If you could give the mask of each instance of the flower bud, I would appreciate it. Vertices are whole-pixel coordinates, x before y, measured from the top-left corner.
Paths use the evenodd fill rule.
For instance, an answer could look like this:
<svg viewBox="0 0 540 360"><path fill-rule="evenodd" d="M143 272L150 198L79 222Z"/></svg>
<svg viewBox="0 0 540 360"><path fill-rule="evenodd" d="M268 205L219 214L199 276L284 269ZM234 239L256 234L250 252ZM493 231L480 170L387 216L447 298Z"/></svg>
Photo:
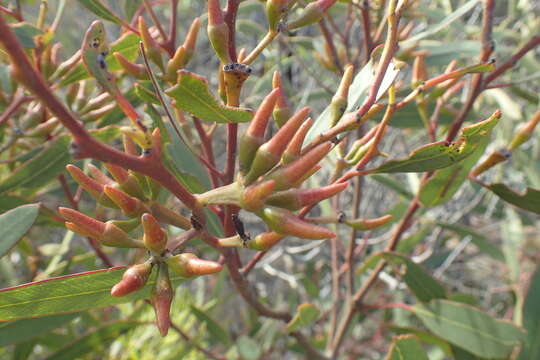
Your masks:
<svg viewBox="0 0 540 360"><path fill-rule="evenodd" d="M120 53L118 52L114 52L113 55L116 59L121 67L129 74L133 76L138 79L144 80L148 78L148 74L147 74L145 66L131 62Z"/></svg>
<svg viewBox="0 0 540 360"><path fill-rule="evenodd" d="M414 89L423 83L427 78L427 70L425 62L425 54L421 54L416 57L414 61L412 74L411 81L411 87Z"/></svg>
<svg viewBox="0 0 540 360"><path fill-rule="evenodd" d="M310 111L310 107L305 107L299 111L281 127L275 135L268 141L264 144L260 146L256 153L250 169L244 180L246 184L248 184L256 180L259 176L264 174L278 163L285 149Z"/></svg>
<svg viewBox="0 0 540 360"><path fill-rule="evenodd" d="M506 149L501 149L493 152L471 172L471 176L476 177L496 165L507 160L511 157L511 152Z"/></svg>
<svg viewBox="0 0 540 360"><path fill-rule="evenodd" d="M100 119L106 115L110 113L116 108L116 104L115 103L111 103L89 112L81 116L80 115L80 120L84 123L89 123L94 122Z"/></svg>
<svg viewBox="0 0 540 360"><path fill-rule="evenodd" d="M69 163L66 167L67 170L75 181L99 203L105 206L116 208L118 207L115 204L105 193L104 189L104 185L101 184L89 177L81 170L77 167Z"/></svg>
<svg viewBox="0 0 540 360"><path fill-rule="evenodd" d="M347 182L343 182L326 186L321 188L311 189L292 189L275 193L268 198L267 204L270 205L291 210L298 210L305 206L308 206L319 202L325 199L332 197L346 188L348 184Z"/></svg>
<svg viewBox="0 0 540 360"><path fill-rule="evenodd" d="M192 227L189 219L172 210L156 201L152 201L148 203L150 211L155 218L161 222L186 230L188 230Z"/></svg>
<svg viewBox="0 0 540 360"><path fill-rule="evenodd" d="M197 39L201 21L199 17L196 17L192 22L182 46L185 48L185 64L187 64L192 57L194 53Z"/></svg>
<svg viewBox="0 0 540 360"><path fill-rule="evenodd" d="M247 242L247 247L254 250L262 251L266 251L268 250L284 238L286 235L271 231L272 232L265 232L258 235L251 241Z"/></svg>
<svg viewBox="0 0 540 360"><path fill-rule="evenodd" d="M171 59L168 61L166 69L166 79L171 82L175 82L177 78L176 73L180 69L184 68L187 62L187 53L186 48L182 45L180 45Z"/></svg>
<svg viewBox="0 0 540 360"><path fill-rule="evenodd" d="M168 258L165 261L174 272L182 277L187 278L200 275L206 275L216 273L222 271L222 265L216 262L205 260L199 258L195 255L190 253L184 253Z"/></svg>
<svg viewBox="0 0 540 360"><path fill-rule="evenodd" d="M227 64L231 62L228 50L229 34L229 29L224 20L222 12L220 8L219 0L208 0L208 25L207 30L209 39L211 44L222 63Z"/></svg>
<svg viewBox="0 0 540 360"><path fill-rule="evenodd" d="M240 206L244 209L252 212L256 212L262 208L266 201L273 191L276 183L272 180L269 181L266 181L259 184L255 184L247 187L242 193L240 200Z"/></svg>
<svg viewBox="0 0 540 360"><path fill-rule="evenodd" d="M373 219L359 219L361 218L350 220L346 220L342 222L352 227L357 230L368 230L376 228L382 226L386 224L393 219L393 215L386 215L381 217Z"/></svg>
<svg viewBox="0 0 540 360"><path fill-rule="evenodd" d="M289 8L289 0L267 0L266 5L266 14L270 31L274 32L278 30L278 26L280 21L284 16L287 12Z"/></svg>
<svg viewBox="0 0 540 360"><path fill-rule="evenodd" d="M124 273L121 281L114 285L111 291L111 295L116 297L120 297L124 296L141 289L145 285L152 270L152 266L150 262L145 262L145 263L134 265L128 268Z"/></svg>
<svg viewBox="0 0 540 360"><path fill-rule="evenodd" d="M78 211L68 208L60 207L59 212L62 217L67 220L66 227L72 231L80 235L95 238L101 237L105 230L106 224L100 221L93 218L87 216L83 214Z"/></svg>
<svg viewBox="0 0 540 360"><path fill-rule="evenodd" d="M108 92L104 92L99 95L89 100L87 104L78 112L82 114L90 112L90 111L98 109L106 105L106 104L110 102L111 98L110 94Z"/></svg>
<svg viewBox="0 0 540 360"><path fill-rule="evenodd" d="M283 154L281 160L283 164L287 164L299 158L300 157L303 143L306 136L313 123L312 119L309 118L305 121L304 121L288 145Z"/></svg>
<svg viewBox="0 0 540 360"><path fill-rule="evenodd" d="M89 170L92 177L99 183L103 185L115 186L115 181L102 172L101 170L92 164L88 164L87 167Z"/></svg>
<svg viewBox="0 0 540 360"><path fill-rule="evenodd" d="M143 241L146 248L151 251L159 255L165 250L167 243L168 238L166 231L161 228L159 223L150 213L144 213L141 218L141 222L143 226L144 232Z"/></svg>
<svg viewBox="0 0 540 360"><path fill-rule="evenodd" d="M104 191L107 195L122 211L125 215L132 218L141 216L143 213L148 211L148 210L144 203L138 199L128 195L128 194L121 190L110 186L104 186Z"/></svg>
<svg viewBox="0 0 540 360"><path fill-rule="evenodd" d="M149 32L148 28L144 19L142 16L139 16L138 21L138 29L146 52L149 58L164 72L164 66L162 57L160 49L157 43L152 37Z"/></svg>
<svg viewBox="0 0 540 360"><path fill-rule="evenodd" d="M329 153L332 147L332 143L326 142L319 145L312 149L301 157L269 174L264 180L275 180L276 183L275 188L276 191L285 190L292 187L316 166L321 159Z"/></svg>
<svg viewBox="0 0 540 360"><path fill-rule="evenodd" d="M79 49L72 57L61 63L59 65L51 77L52 80L60 78L66 74L76 66L81 58L81 52Z"/></svg>
<svg viewBox="0 0 540 360"><path fill-rule="evenodd" d="M303 9L299 17L294 21L288 24L288 29L290 30L298 28L312 24L317 22L321 20L325 14L325 12L338 0L318 0L318 1L310 3Z"/></svg>
<svg viewBox="0 0 540 360"><path fill-rule="evenodd" d="M174 294L169 276L168 268L165 264L161 263L158 266L158 273L155 286L152 292L151 301L155 311L157 325L161 335L163 337L167 335L170 324L170 309Z"/></svg>
<svg viewBox="0 0 540 360"><path fill-rule="evenodd" d="M48 120L38 125L28 132L25 135L29 137L44 137L50 135L53 131L60 123L59 119L57 117L53 117Z"/></svg>
<svg viewBox="0 0 540 360"><path fill-rule="evenodd" d="M250 167L257 150L264 141L264 135L271 112L276 102L278 94L278 90L276 89L265 97L257 110L246 131L239 141L239 163L241 172L246 173Z"/></svg>
<svg viewBox="0 0 540 360"><path fill-rule="evenodd" d="M283 88L281 84L281 78L280 74L277 70L273 75L272 85L273 89L278 89L277 101L273 111L273 117L278 127L278 128L282 127L289 118L293 115L292 110L286 97Z"/></svg>
<svg viewBox="0 0 540 360"><path fill-rule="evenodd" d="M145 199L144 192L137 179L136 176L119 166L109 163L105 163L104 165L119 185L121 189L125 191L126 193L139 199Z"/></svg>
<svg viewBox="0 0 540 360"><path fill-rule="evenodd" d="M125 248L143 248L144 246L143 242L132 238L123 230L115 224L115 221L109 221L105 223L105 229L102 235L95 238L103 245L112 247Z"/></svg>
<svg viewBox="0 0 540 360"><path fill-rule="evenodd" d="M351 83L352 83L354 66L348 65L345 70L338 89L333 97L331 101L330 106L331 127L336 125L343 115L348 105L348 94Z"/></svg>
<svg viewBox="0 0 540 360"><path fill-rule="evenodd" d="M532 137L533 132L540 121L540 109L533 116L524 126L520 128L512 140L509 146L509 150L512 151L518 148L522 144Z"/></svg>
<svg viewBox="0 0 540 360"><path fill-rule="evenodd" d="M265 222L273 231L284 234L300 237L300 238L317 240L336 237L335 233L328 229L305 221L295 216L295 214L287 210L274 207L266 207L263 211L262 218Z"/></svg>

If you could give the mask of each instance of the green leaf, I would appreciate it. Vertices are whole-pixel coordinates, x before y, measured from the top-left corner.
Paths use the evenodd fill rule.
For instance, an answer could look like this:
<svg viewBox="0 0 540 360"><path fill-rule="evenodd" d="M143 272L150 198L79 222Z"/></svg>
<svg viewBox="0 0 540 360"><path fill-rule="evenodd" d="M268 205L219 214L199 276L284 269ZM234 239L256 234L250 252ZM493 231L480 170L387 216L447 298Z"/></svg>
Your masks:
<svg viewBox="0 0 540 360"><path fill-rule="evenodd" d="M37 337L61 326L69 322L80 315L76 313L74 314L68 314L48 316L36 319L27 319L9 322L7 322L0 324L0 347L22 342Z"/></svg>
<svg viewBox="0 0 540 360"><path fill-rule="evenodd" d="M139 48L140 37L132 32L123 34L117 41L115 41L111 46L108 56L106 57L107 67L108 71L117 71L122 69L121 66L112 54L115 52L119 52L130 61L134 62L137 59ZM82 64L79 64L63 78L59 85L62 87L91 77L90 76Z"/></svg>
<svg viewBox="0 0 540 360"><path fill-rule="evenodd" d="M216 99L210 92L207 81L203 77L187 71L181 70L178 74L178 80L177 85L165 91L165 93L175 99L175 106L178 108L188 112L204 121L222 123L234 123L247 122L251 120L253 116L251 112L244 109L235 108L222 105Z"/></svg>
<svg viewBox="0 0 540 360"><path fill-rule="evenodd" d="M36 27L30 24L25 22L10 25L11 28L20 42L23 47L28 48L36 48L36 44L34 38L38 35L42 34L42 31Z"/></svg>
<svg viewBox="0 0 540 360"><path fill-rule="evenodd" d="M117 24L122 26L122 20L98 0L78 0L82 5L97 16L103 19Z"/></svg>
<svg viewBox="0 0 540 360"><path fill-rule="evenodd" d="M492 128L495 126L501 114L497 112L489 118L476 124L463 128L462 133L458 141L454 143L449 144L443 141L425 145L411 152L407 158L399 160L391 160L384 163L380 166L371 172L376 173L411 172L418 172L431 171L447 167L457 163L466 158L473 153L489 140Z"/></svg>
<svg viewBox="0 0 540 360"><path fill-rule="evenodd" d="M449 344L444 340L439 337L432 334L426 331L415 328L407 327L403 327L392 325L388 328L397 334L408 334L415 335L422 342L434 345L440 348L445 354L450 355L451 353L451 348Z"/></svg>
<svg viewBox="0 0 540 360"><path fill-rule="evenodd" d="M540 358L540 307L537 305L540 304L540 266L537 266L536 270L531 279L523 307L523 325L527 331L528 340L520 353L519 360L537 359Z"/></svg>
<svg viewBox="0 0 540 360"><path fill-rule="evenodd" d="M293 332L298 330L302 327L308 326L315 322L319 318L320 312L319 308L316 305L308 303L298 305L297 312L287 325L287 332Z"/></svg>
<svg viewBox="0 0 540 360"><path fill-rule="evenodd" d="M413 199L414 195L409 189L405 187L403 183L394 178L389 175L378 174L374 174L369 178L378 182L383 185L408 199Z"/></svg>
<svg viewBox="0 0 540 360"><path fill-rule="evenodd" d="M523 331L513 324L509 322L495 319L480 310L468 305L440 299L436 299L427 304L418 304L411 309L419 317L427 328L435 334L460 347L478 356L488 358L507 358L516 346L522 343L526 337Z"/></svg>
<svg viewBox="0 0 540 360"><path fill-rule="evenodd" d="M451 231L463 237L470 236L471 238L471 242L475 244L481 252L492 257L494 259L504 262L505 258L503 253L499 247L492 245L486 237L479 233L465 226L455 224L451 224L442 222L436 222L437 225L443 228Z"/></svg>
<svg viewBox="0 0 540 360"><path fill-rule="evenodd" d="M237 342L237 348L239 354L243 360L255 360L260 359L261 355L261 349L258 343L252 339L248 337L243 335L238 338L236 344Z"/></svg>
<svg viewBox="0 0 540 360"><path fill-rule="evenodd" d="M39 204L31 204L29 205L23 205L4 213L0 215L0 258L6 254L27 232L30 229L37 217L39 212Z"/></svg>
<svg viewBox="0 0 540 360"><path fill-rule="evenodd" d="M212 337L218 341L226 345L230 345L232 342L227 331L217 322L204 312L196 307L192 305L190 307L192 312L198 320L206 324L206 328Z"/></svg>
<svg viewBox="0 0 540 360"><path fill-rule="evenodd" d="M74 274L30 283L0 290L0 321L7 321L19 319L41 317L51 315L77 312L94 308L99 308L129 302L140 299L148 298L155 281L155 276L151 277L143 289L123 297L111 297L110 292L112 286L119 282L126 268L121 267ZM171 280L178 284L187 280L177 276L172 276Z"/></svg>
<svg viewBox="0 0 540 360"><path fill-rule="evenodd" d="M540 190L535 189L528 187L524 194L520 194L515 192L502 183L495 184L491 184L486 187L493 192L502 199L507 202L524 210L540 214Z"/></svg>
<svg viewBox="0 0 540 360"><path fill-rule="evenodd" d="M464 128L461 137L466 140L465 146L470 156L464 161L436 172L420 189L419 199L423 206L430 207L439 205L451 199L461 186L472 169L484 152L490 139L491 131L498 121L499 117L495 113L489 119Z"/></svg>
<svg viewBox="0 0 540 360"><path fill-rule="evenodd" d="M95 355L100 354L107 350L107 345L123 334L142 324L140 322L132 321L118 321L100 327L92 331L72 342L46 358L48 360L64 360L79 359L83 356L91 352Z"/></svg>
<svg viewBox="0 0 540 360"><path fill-rule="evenodd" d="M470 0L455 11L447 16L444 17L443 21L433 26L428 27L427 29L411 37L404 41L400 42L400 47L406 48L414 45L418 41L422 39L432 35L445 28L450 24L462 16L468 13L471 9L475 7L479 0Z"/></svg>
<svg viewBox="0 0 540 360"><path fill-rule="evenodd" d="M417 337L413 335L403 335L401 336L394 337L389 351L385 359L388 360L429 360L419 341Z"/></svg>
<svg viewBox="0 0 540 360"><path fill-rule="evenodd" d="M383 259L394 265L402 265L405 267L401 272L403 279L413 294L422 302L427 302L433 299L444 298L447 296L444 288L420 266L405 256L400 254L389 252L381 252L373 255L365 261L357 270L357 275L361 274L367 270L376 266L379 261Z"/></svg>
<svg viewBox="0 0 540 360"><path fill-rule="evenodd" d="M51 143L39 154L23 164L13 172L0 185L0 194L12 190L19 188L37 189L42 187L55 178L64 171L65 166L69 163L71 157L69 153L69 146L71 139L69 136L65 135L58 138Z"/></svg>

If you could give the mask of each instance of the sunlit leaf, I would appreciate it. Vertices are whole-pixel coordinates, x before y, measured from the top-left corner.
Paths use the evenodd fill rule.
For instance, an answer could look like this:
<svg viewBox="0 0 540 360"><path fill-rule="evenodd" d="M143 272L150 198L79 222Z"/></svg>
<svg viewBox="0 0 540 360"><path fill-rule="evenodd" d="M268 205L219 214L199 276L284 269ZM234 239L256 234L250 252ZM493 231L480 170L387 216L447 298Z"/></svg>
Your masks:
<svg viewBox="0 0 540 360"><path fill-rule="evenodd" d="M26 319L2 323L0 325L0 347L22 342L39 336L63 325L69 322L78 316L76 312L75 314L67 314L48 316L35 319Z"/></svg>
<svg viewBox="0 0 540 360"><path fill-rule="evenodd" d="M404 335L400 336L394 337L390 348L388 353L385 358L385 360L429 360L419 341L417 337L413 335Z"/></svg>
<svg viewBox="0 0 540 360"><path fill-rule="evenodd" d="M177 84L173 87L165 91L166 94L174 98L176 107L185 111L207 122L228 123L237 123L250 121L253 116L251 112L244 109L230 107L220 104L218 100L211 94L206 80L198 75L187 71L180 71Z"/></svg>
<svg viewBox="0 0 540 360"><path fill-rule="evenodd" d="M78 0L78 2L90 11L100 18L117 24L121 26L122 22L121 19L98 0Z"/></svg>
<svg viewBox="0 0 540 360"><path fill-rule="evenodd" d="M315 304L306 303L298 306L297 311L295 315L287 325L287 331L290 332L296 331L303 327L310 325L318 319L320 312L319 308Z"/></svg>
<svg viewBox="0 0 540 360"><path fill-rule="evenodd" d="M520 194L512 190L504 184L499 183L495 184L491 184L486 187L493 192L502 199L507 202L522 209L539 214L540 214L540 190L534 189L529 187L524 194Z"/></svg>
<svg viewBox="0 0 540 360"><path fill-rule="evenodd" d="M525 345L520 353L519 360L523 360L536 359L540 358L540 343L538 340L540 337L540 309L538 305L540 302L540 265L532 276L523 307L523 325L527 331L528 342Z"/></svg>

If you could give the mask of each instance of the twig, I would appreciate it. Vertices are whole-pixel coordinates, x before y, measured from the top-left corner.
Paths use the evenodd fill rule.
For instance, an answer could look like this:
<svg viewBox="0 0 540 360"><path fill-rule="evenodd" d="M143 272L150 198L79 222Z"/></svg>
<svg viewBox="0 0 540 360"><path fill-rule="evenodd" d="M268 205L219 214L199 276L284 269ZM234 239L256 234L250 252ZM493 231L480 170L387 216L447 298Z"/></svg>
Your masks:
<svg viewBox="0 0 540 360"><path fill-rule="evenodd" d="M21 94L14 99L0 117L0 126L6 122L18 109L20 106L26 102L30 101L33 97L26 96L23 94Z"/></svg>
<svg viewBox="0 0 540 360"><path fill-rule="evenodd" d="M186 333L178 326L171 321L170 324L171 328L172 328L191 346L192 346L202 353L207 357L211 359L218 360L223 360L227 359L224 356L216 354L204 348L198 344Z"/></svg>

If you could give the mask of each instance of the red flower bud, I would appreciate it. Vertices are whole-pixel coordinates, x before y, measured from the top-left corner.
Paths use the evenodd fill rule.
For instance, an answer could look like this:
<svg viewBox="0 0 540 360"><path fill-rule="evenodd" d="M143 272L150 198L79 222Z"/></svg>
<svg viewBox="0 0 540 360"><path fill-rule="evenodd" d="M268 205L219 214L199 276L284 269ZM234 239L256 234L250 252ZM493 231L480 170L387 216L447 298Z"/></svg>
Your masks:
<svg viewBox="0 0 540 360"><path fill-rule="evenodd" d="M272 231L270 232L266 232L259 234L256 238L251 241L247 242L247 247L251 249L262 251L266 251L283 239L286 235L278 233Z"/></svg>
<svg viewBox="0 0 540 360"><path fill-rule="evenodd" d="M299 18L292 22L288 24L288 29L290 30L309 25L317 22L321 20L325 14L325 12L338 0L318 0L318 1L310 3L305 7L301 13Z"/></svg>
<svg viewBox="0 0 540 360"><path fill-rule="evenodd" d="M186 54L185 63L187 64L191 58L195 50L196 43L201 22L199 17L196 17L192 22L182 46L185 48Z"/></svg>
<svg viewBox="0 0 540 360"><path fill-rule="evenodd" d="M151 301L155 311L157 325L160 332L161 336L166 336L170 325L170 309L174 294L169 276L168 268L169 267L162 263L158 265L158 274L151 298Z"/></svg>
<svg viewBox="0 0 540 360"><path fill-rule="evenodd" d="M65 167L75 181L87 192L101 204L110 207L116 208L116 206L105 194L103 185L89 177L84 172L74 165L69 164Z"/></svg>
<svg viewBox="0 0 540 360"><path fill-rule="evenodd" d="M273 89L278 89L278 97L277 102L273 111L273 116L278 128L282 127L285 123L292 115L292 110L286 97L281 82L281 78L280 74L277 70L273 75L272 84Z"/></svg>
<svg viewBox="0 0 540 360"><path fill-rule="evenodd" d="M144 232L143 241L146 248L151 251L159 255L165 250L167 243L168 238L166 231L161 228L159 223L150 213L144 213L141 218L141 222L143 226Z"/></svg>
<svg viewBox="0 0 540 360"><path fill-rule="evenodd" d="M231 60L228 52L229 30L227 25L224 21L223 14L220 8L219 0L208 0L208 28L207 26L208 36L211 44L222 63L227 64L231 62Z"/></svg>
<svg viewBox="0 0 540 360"><path fill-rule="evenodd" d="M145 262L145 263L134 265L128 268L124 273L120 282L113 286L111 290L111 295L116 297L120 297L124 296L141 289L145 285L152 270L152 266L150 262Z"/></svg>
<svg viewBox="0 0 540 360"><path fill-rule="evenodd" d="M149 58L164 72L164 66L160 48L158 44L152 37L149 31L145 21L143 17L139 15L138 22L138 29L146 52Z"/></svg>
<svg viewBox="0 0 540 360"><path fill-rule="evenodd" d="M293 213L287 210L273 207L268 207L263 210L262 217L266 224L274 231L283 234L291 235L306 239L310 239L317 240L336 237L335 233L328 229L305 221L299 218Z"/></svg>
<svg viewBox="0 0 540 360"><path fill-rule="evenodd" d="M273 191L276 183L272 180L266 181L259 184L255 184L247 187L243 192L240 199L240 203L241 207L251 212L255 212L261 209L270 195L271 195Z"/></svg>
<svg viewBox="0 0 540 360"><path fill-rule="evenodd" d="M144 192L137 179L135 175L132 174L123 168L119 166L109 163L104 163L105 166L109 172L120 186L120 188L130 195L140 199L145 199Z"/></svg>
<svg viewBox="0 0 540 360"><path fill-rule="evenodd" d="M100 221L87 216L83 214L78 211L68 208L60 207L59 212L62 217L67 220L66 227L71 230L81 235L96 238L100 237L104 233L106 224Z"/></svg>
<svg viewBox="0 0 540 360"><path fill-rule="evenodd" d="M131 217L137 217L148 211L144 203L138 199L130 196L122 190L109 186L104 186L104 190L107 195L122 211L126 216Z"/></svg>
<svg viewBox="0 0 540 360"><path fill-rule="evenodd" d="M179 275L187 278L200 275L206 275L216 273L222 271L222 265L216 262L205 260L199 258L195 255L190 253L185 253L170 257L165 260L172 270Z"/></svg>
<svg viewBox="0 0 540 360"><path fill-rule="evenodd" d="M147 79L148 77L145 66L131 62L120 53L118 52L114 52L113 55L123 69L129 74L133 76L138 79Z"/></svg>
<svg viewBox="0 0 540 360"><path fill-rule="evenodd" d="M344 223L352 227L357 230L367 230L376 228L382 226L386 224L393 219L393 215L386 215L381 217L373 219L361 219L345 220Z"/></svg>
<svg viewBox="0 0 540 360"><path fill-rule="evenodd" d="M305 206L314 204L331 197L345 189L349 183L345 182L329 185L321 188L311 189L294 189L278 192L269 197L267 204L274 206L284 208L291 210L297 210Z"/></svg>
<svg viewBox="0 0 540 360"><path fill-rule="evenodd" d="M93 178L98 182L103 185L107 185L111 186L115 185L115 181L102 172L101 170L92 164L88 164L87 166Z"/></svg>
<svg viewBox="0 0 540 360"><path fill-rule="evenodd" d="M283 154L282 159L282 164L287 164L295 160L300 157L303 143L306 136L313 123L312 119L309 118L305 121L304 121L288 145Z"/></svg>

